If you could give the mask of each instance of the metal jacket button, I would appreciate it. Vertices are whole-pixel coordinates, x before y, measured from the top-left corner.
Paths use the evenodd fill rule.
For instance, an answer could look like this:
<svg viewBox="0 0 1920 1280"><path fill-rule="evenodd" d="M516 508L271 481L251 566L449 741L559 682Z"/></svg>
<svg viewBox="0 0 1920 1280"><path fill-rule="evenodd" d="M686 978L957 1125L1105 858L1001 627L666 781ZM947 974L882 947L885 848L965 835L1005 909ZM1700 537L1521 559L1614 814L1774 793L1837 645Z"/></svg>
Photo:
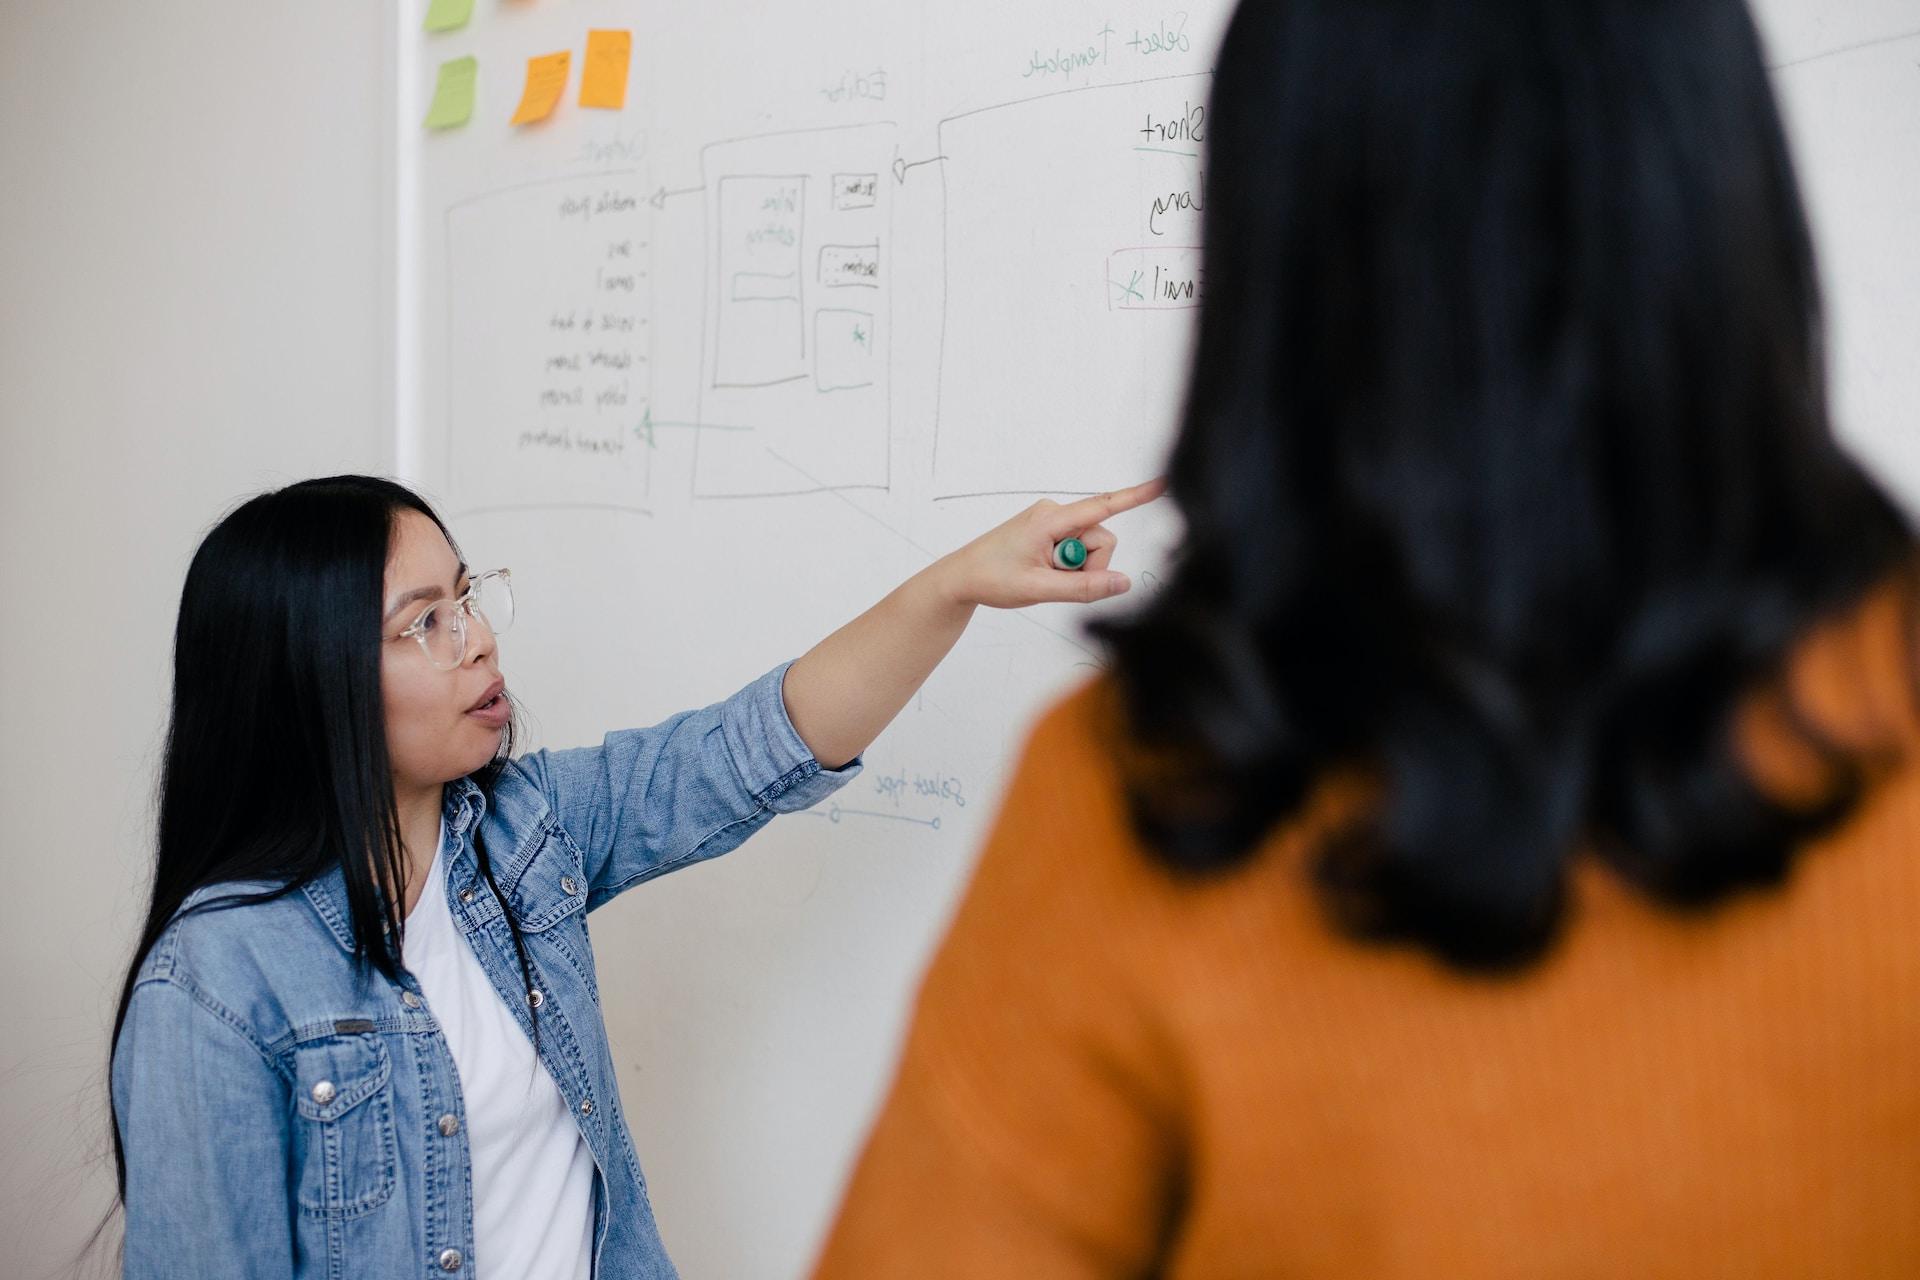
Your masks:
<svg viewBox="0 0 1920 1280"><path fill-rule="evenodd" d="M528 997L528 1002L532 1008L537 1009L543 1005L544 1001L544 994L540 989L534 988L530 993Z"/></svg>
<svg viewBox="0 0 1920 1280"><path fill-rule="evenodd" d="M474 900L475 894L471 888L461 890L459 897L461 902L470 904Z"/></svg>
<svg viewBox="0 0 1920 1280"><path fill-rule="evenodd" d="M448 1113L440 1117L438 1121L438 1129L442 1136L453 1137L459 1132L460 1122L454 1114Z"/></svg>
<svg viewBox="0 0 1920 1280"><path fill-rule="evenodd" d="M311 1092L311 1097L315 1103L324 1106L331 1102L336 1095L336 1089L333 1083L327 1080L322 1080L313 1085Z"/></svg>
<svg viewBox="0 0 1920 1280"><path fill-rule="evenodd" d="M564 876L561 880L560 884L564 892L570 895L577 893L578 889L577 883L573 877L569 876Z"/></svg>
<svg viewBox="0 0 1920 1280"><path fill-rule="evenodd" d="M405 990L401 997L403 1004L412 1009L417 1009L421 1007L422 1002L419 996L411 990Z"/></svg>
<svg viewBox="0 0 1920 1280"><path fill-rule="evenodd" d="M580 1110L583 1116L590 1116L593 1111L593 1104L591 1099L587 1098L582 1101L580 1105Z"/></svg>
<svg viewBox="0 0 1920 1280"><path fill-rule="evenodd" d="M458 1270L462 1266L463 1258L460 1250L450 1248L443 1251L438 1258L438 1264L441 1270L450 1273Z"/></svg>

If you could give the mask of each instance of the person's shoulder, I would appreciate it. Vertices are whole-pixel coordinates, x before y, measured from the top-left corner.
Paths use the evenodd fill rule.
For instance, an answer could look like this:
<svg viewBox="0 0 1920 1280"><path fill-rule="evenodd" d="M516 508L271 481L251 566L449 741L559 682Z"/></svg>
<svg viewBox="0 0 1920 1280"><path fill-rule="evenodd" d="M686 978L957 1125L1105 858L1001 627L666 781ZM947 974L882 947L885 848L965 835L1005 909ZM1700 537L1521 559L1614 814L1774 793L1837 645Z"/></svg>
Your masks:
<svg viewBox="0 0 1920 1280"><path fill-rule="evenodd" d="M1905 560L1863 592L1807 627L1784 656L1779 677L1749 692L1739 710L1738 730L1743 757L1763 785L1784 795L1817 794L1825 784L1826 762L1820 742L1870 760L1882 771L1920 763L1920 569Z"/></svg>
<svg viewBox="0 0 1920 1280"><path fill-rule="evenodd" d="M1117 679L1105 673L1085 681L1047 706L1031 731L1016 787L1024 785L1034 794L1028 826L1044 823L1058 841L1058 857L1146 914L1177 922L1181 929L1200 927L1217 913L1234 914L1256 899L1285 907L1269 913L1272 923L1284 919L1298 945L1320 949L1329 930L1315 888L1317 860L1328 843L1378 804L1378 783L1362 770L1331 767L1314 780L1296 808L1276 821L1239 860L1212 870L1190 869L1158 851L1137 822L1132 792L1186 776L1188 761L1169 761L1140 744L1130 727L1123 691Z"/></svg>
<svg viewBox="0 0 1920 1280"><path fill-rule="evenodd" d="M1818 628L1797 655L1806 694L1842 738L1859 743L1897 742L1910 747L1920 736L1920 610L1920 559L1902 561L1841 613Z"/></svg>
<svg viewBox="0 0 1920 1280"><path fill-rule="evenodd" d="M202 886L184 899L143 959L135 985L163 980L228 1005L248 1005L284 971L310 970L342 950L300 886L284 880L233 880Z"/></svg>
<svg viewBox="0 0 1920 1280"><path fill-rule="evenodd" d="M1125 760L1129 739L1119 687L1110 675L1101 675L1086 680L1047 704L1029 727L1019 759L1019 775L1013 785L1045 794L1048 808L1063 817L1069 817L1084 832L1105 844L1130 843L1132 828L1127 812Z"/></svg>
<svg viewBox="0 0 1920 1280"><path fill-rule="evenodd" d="M134 983L134 1000L157 988L173 988L255 1044L270 1060L311 1025L361 1011L368 995L351 947L350 924L339 916L341 906L331 877L338 877L338 868L317 878L227 880L204 886L187 895L143 958Z"/></svg>
<svg viewBox="0 0 1920 1280"><path fill-rule="evenodd" d="M1030 729L1028 751L1071 756L1084 763L1109 761L1125 725L1118 687L1111 676L1101 675L1083 681L1045 706Z"/></svg>
<svg viewBox="0 0 1920 1280"><path fill-rule="evenodd" d="M1121 687L1113 676L1105 673L1086 680L1049 703L1031 725L1002 820L1022 837L1023 859L1054 863L1074 883L1076 895L1097 892L1124 896L1144 905L1177 897L1199 884L1157 856L1136 825L1130 789L1139 784L1140 751L1131 732Z"/></svg>

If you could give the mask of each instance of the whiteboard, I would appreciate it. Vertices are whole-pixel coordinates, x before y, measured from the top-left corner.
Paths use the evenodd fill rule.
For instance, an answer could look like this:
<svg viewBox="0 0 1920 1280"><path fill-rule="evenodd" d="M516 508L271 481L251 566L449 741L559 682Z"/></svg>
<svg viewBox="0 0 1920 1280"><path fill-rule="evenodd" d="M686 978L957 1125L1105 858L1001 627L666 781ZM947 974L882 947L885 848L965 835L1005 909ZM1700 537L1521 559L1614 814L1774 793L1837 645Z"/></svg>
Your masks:
<svg viewBox="0 0 1920 1280"><path fill-rule="evenodd" d="M523 609L501 661L542 745L567 746L718 698L809 645L939 555L1035 499L1104 490L1158 473L1183 386L1198 294L1200 170L1210 58L1229 10L1216 4L1115 14L1052 0L921 6L854 0L805 5L480 2L469 26L422 34L419 5L401 6L395 131L399 469L438 502L475 567L511 564ZM1038 708L1097 668L1071 610L979 615L958 648L867 756L866 773L817 812L781 819L736 853L629 893L592 919L622 1091L667 1245L688 1276L794 1276L810 1259L889 1072L915 979L966 874L1023 733ZM1920 388L1920 0L1780 0L1761 9L1827 268L1835 326L1836 399L1845 434L1911 502L1920 492L1920 448L1904 428ZM552 119L510 127L528 57L571 48L577 68L589 27L631 29L635 47L623 111L578 108L576 75ZM445 133L420 129L438 63L471 53L480 64L474 119ZM1124 517L1119 563L1150 593L1176 529L1168 511Z"/></svg>

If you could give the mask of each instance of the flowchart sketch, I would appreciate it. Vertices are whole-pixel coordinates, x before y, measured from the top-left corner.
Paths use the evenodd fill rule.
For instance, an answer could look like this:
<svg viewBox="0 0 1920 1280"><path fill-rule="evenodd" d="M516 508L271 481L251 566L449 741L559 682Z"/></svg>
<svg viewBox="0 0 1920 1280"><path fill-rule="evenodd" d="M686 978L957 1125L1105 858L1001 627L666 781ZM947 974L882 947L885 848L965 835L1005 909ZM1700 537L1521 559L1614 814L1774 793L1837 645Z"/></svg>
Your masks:
<svg viewBox="0 0 1920 1280"><path fill-rule="evenodd" d="M577 505L643 507L651 452L637 427L646 420L651 388L650 213L640 175L538 182L463 202L446 212L448 304L447 403L447 472L453 498L462 508Z"/></svg>
<svg viewBox="0 0 1920 1280"><path fill-rule="evenodd" d="M896 130L889 123L771 134L710 144L701 152L707 226L704 344L692 491L702 498L767 496L847 488L885 488L889 481L891 425L888 380L890 349L891 158Z"/></svg>
<svg viewBox="0 0 1920 1280"><path fill-rule="evenodd" d="M942 121L939 130L944 217L944 295L933 468L937 496L1014 492L1069 492L1115 488L1147 478L1161 466L1180 411L1204 281L1201 253L1208 74L1082 88L969 112ZM1038 138L1073 139L1058 149L1033 145Z"/></svg>

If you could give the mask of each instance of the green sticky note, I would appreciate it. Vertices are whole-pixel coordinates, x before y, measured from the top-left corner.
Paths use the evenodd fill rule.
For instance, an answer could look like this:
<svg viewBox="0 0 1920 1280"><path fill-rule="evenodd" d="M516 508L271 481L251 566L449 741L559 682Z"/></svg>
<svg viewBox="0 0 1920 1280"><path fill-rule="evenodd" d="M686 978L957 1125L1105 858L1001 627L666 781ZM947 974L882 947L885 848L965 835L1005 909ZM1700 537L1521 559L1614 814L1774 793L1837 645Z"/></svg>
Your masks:
<svg viewBox="0 0 1920 1280"><path fill-rule="evenodd" d="M424 123L427 128L445 128L461 125L467 122L472 113L478 60L471 56L446 61L440 64L432 103Z"/></svg>
<svg viewBox="0 0 1920 1280"><path fill-rule="evenodd" d="M443 31L456 29L465 25L471 17L474 0L432 0L424 21L424 31Z"/></svg>

